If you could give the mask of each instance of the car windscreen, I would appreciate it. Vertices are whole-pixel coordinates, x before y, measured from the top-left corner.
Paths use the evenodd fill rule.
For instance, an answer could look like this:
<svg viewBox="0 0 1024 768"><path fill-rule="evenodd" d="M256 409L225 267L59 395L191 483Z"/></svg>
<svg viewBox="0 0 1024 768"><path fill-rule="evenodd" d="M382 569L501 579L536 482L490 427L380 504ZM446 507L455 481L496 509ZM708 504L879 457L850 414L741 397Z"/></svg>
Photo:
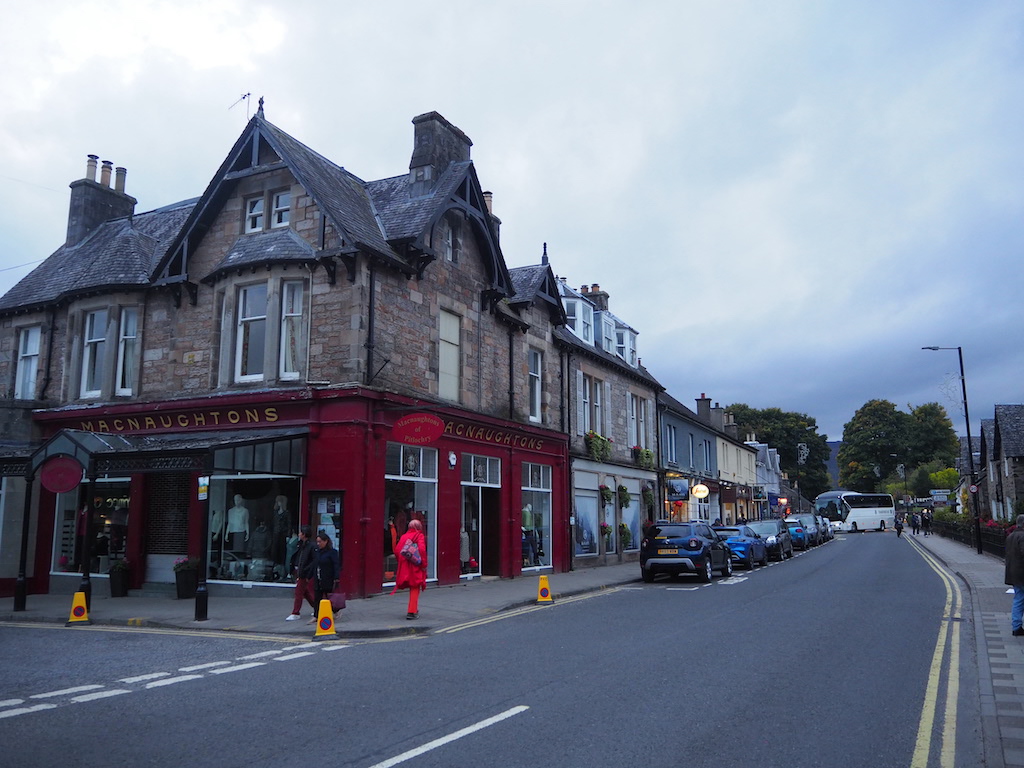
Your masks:
<svg viewBox="0 0 1024 768"><path fill-rule="evenodd" d="M719 534L726 537L738 537L744 535L740 529L736 528L715 528L715 531Z"/></svg>
<svg viewBox="0 0 1024 768"><path fill-rule="evenodd" d="M756 533L763 535L770 535L778 532L778 527L776 523L751 523L749 527Z"/></svg>
<svg viewBox="0 0 1024 768"><path fill-rule="evenodd" d="M791 529L800 527L801 529L804 525L798 521L785 521L786 527Z"/></svg>
<svg viewBox="0 0 1024 768"><path fill-rule="evenodd" d="M652 538L684 538L693 535L692 526L684 524L679 524L675 525L657 525L653 526L649 529L648 536Z"/></svg>

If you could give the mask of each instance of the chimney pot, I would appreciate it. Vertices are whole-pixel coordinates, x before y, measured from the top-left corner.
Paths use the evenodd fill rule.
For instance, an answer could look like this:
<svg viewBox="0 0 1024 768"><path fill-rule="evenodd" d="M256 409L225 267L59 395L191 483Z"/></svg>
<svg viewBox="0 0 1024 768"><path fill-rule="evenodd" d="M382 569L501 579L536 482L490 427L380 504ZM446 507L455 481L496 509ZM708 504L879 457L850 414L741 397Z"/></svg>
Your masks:
<svg viewBox="0 0 1024 768"><path fill-rule="evenodd" d="M113 165L112 161L102 161L102 165L100 173L100 184L106 187L110 187L111 173Z"/></svg>
<svg viewBox="0 0 1024 768"><path fill-rule="evenodd" d="M600 288L599 284L592 284L591 289L594 292L599 292Z"/></svg>
<svg viewBox="0 0 1024 768"><path fill-rule="evenodd" d="M582 285L580 291L583 295L589 293L589 287L586 285Z"/></svg>
<svg viewBox="0 0 1024 768"><path fill-rule="evenodd" d="M123 167L115 167L115 191L122 193L125 191L126 169Z"/></svg>
<svg viewBox="0 0 1024 768"><path fill-rule="evenodd" d="M490 191L484 191L483 196L485 204L488 214L493 214L493 193Z"/></svg>
<svg viewBox="0 0 1024 768"><path fill-rule="evenodd" d="M98 156L90 153L87 160L86 179L92 181L96 181L97 166Z"/></svg>

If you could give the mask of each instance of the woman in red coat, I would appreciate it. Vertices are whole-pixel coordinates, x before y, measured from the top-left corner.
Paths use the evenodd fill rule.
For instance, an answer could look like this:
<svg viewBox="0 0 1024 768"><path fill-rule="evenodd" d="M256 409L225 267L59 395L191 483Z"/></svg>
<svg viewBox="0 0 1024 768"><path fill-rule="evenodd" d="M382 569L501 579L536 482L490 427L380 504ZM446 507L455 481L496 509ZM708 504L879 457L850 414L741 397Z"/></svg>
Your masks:
<svg viewBox="0 0 1024 768"><path fill-rule="evenodd" d="M412 620L418 618L418 604L420 592L425 588L427 568L427 559L426 542L422 524L418 519L410 522L407 530L398 541L395 550L398 562L396 581L396 589L409 588L409 597L407 619ZM416 558L413 551L418 553L419 564L415 562ZM405 549L409 554L402 554Z"/></svg>

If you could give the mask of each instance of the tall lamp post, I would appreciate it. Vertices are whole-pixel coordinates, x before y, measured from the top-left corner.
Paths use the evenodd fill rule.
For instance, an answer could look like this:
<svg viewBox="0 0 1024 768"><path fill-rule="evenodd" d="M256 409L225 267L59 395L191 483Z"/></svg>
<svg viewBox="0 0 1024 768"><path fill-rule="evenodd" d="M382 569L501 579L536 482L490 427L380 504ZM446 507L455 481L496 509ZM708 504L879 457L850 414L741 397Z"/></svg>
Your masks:
<svg viewBox="0 0 1024 768"><path fill-rule="evenodd" d="M949 350L956 350L958 354L964 413L966 425L968 465L970 481L969 494L969 506L974 517L975 533L978 555L983 553L981 538L981 523L975 499L977 479L973 457L973 446L971 436L967 394L962 351L962 346L950 347L926 346L921 349L930 351Z"/></svg>

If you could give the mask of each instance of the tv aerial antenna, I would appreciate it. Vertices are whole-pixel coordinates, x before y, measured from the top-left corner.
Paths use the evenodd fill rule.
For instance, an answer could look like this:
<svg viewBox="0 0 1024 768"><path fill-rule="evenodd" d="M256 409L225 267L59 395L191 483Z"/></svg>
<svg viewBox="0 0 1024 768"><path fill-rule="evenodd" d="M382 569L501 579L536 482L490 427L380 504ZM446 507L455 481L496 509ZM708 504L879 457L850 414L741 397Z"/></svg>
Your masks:
<svg viewBox="0 0 1024 768"><path fill-rule="evenodd" d="M243 101L246 102L247 112L247 121L249 118L249 104L251 101L251 92L240 95L242 96L233 103L233 104L228 107L229 110L236 106Z"/></svg>

